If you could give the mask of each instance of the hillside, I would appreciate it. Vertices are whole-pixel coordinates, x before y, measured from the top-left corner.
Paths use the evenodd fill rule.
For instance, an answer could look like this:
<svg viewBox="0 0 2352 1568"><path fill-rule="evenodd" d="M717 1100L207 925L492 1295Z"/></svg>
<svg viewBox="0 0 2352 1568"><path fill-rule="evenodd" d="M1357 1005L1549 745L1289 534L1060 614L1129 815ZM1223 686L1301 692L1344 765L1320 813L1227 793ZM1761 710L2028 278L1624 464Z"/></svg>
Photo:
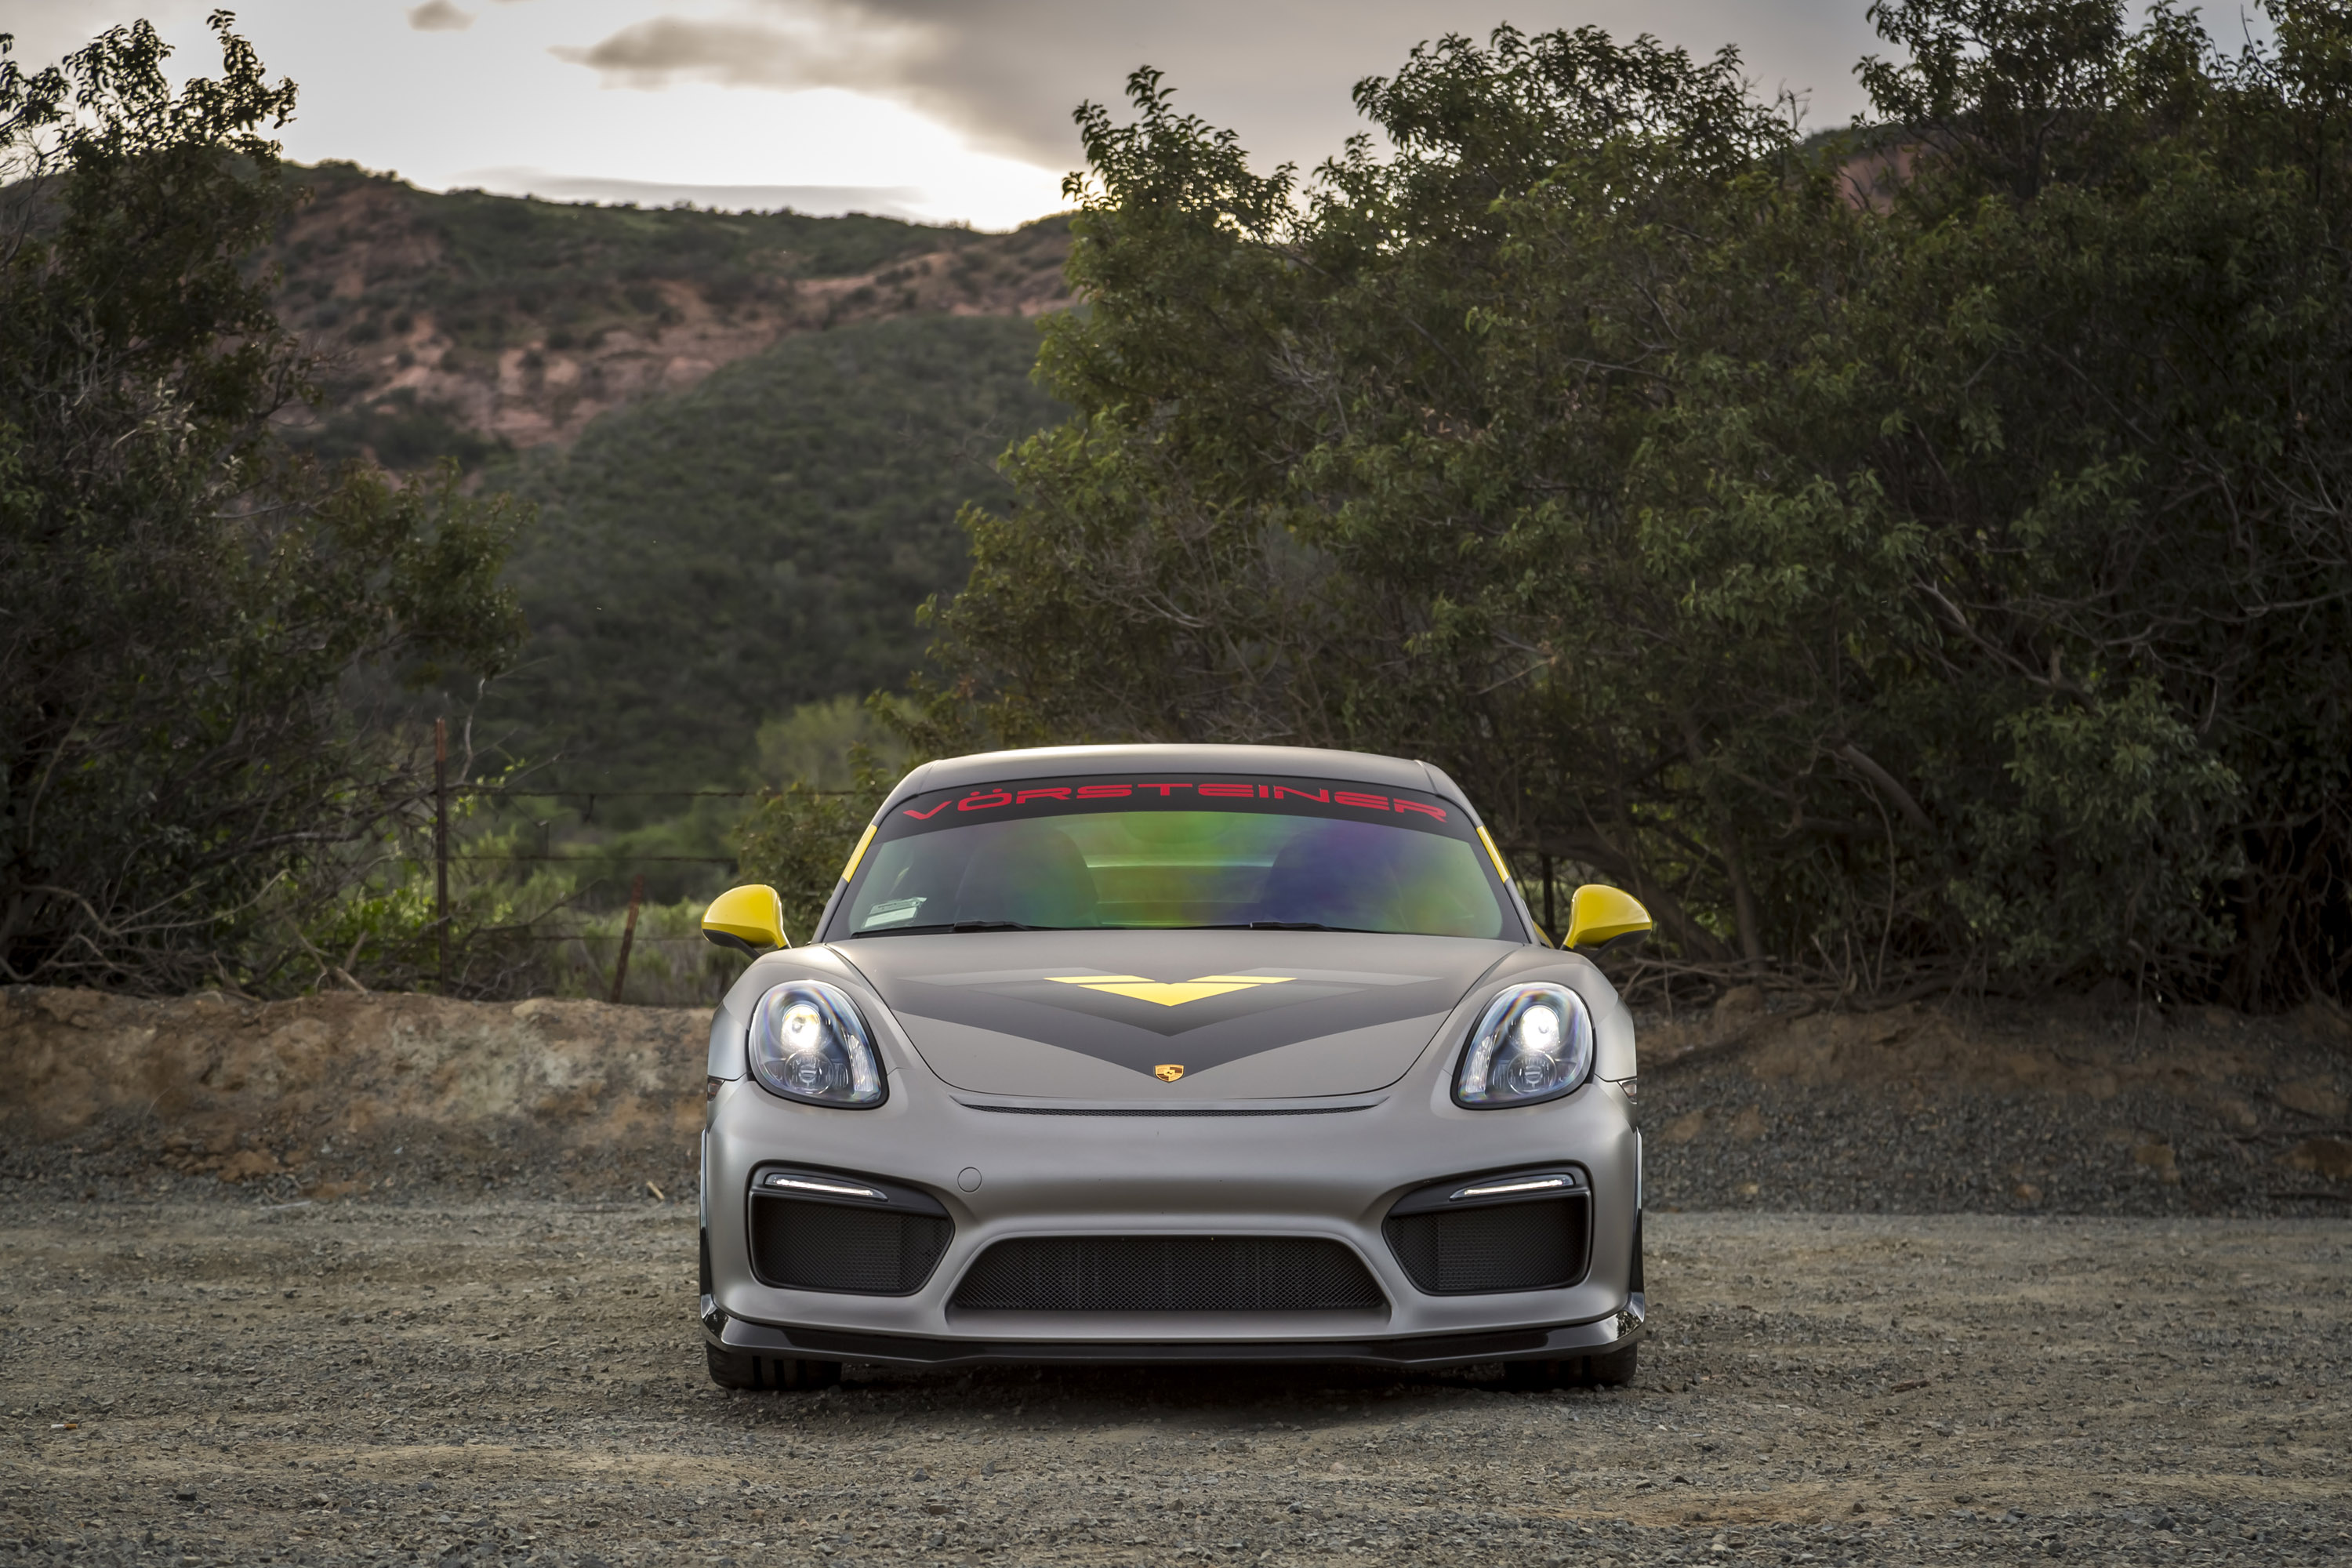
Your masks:
<svg viewBox="0 0 2352 1568"><path fill-rule="evenodd" d="M562 760L552 775L573 788L734 787L742 782L759 725L803 702L900 683L928 641L913 613L926 596L958 584L966 571L966 541L955 520L961 503L1004 493L991 464L1008 443L1060 417L1061 408L1030 383L1036 331L1020 317L932 316L866 322L785 339L679 393L650 398L597 419L569 451L547 450L489 465L483 480L540 502L542 524L511 565L534 631L527 666L493 692L484 717L516 753Z"/></svg>
<svg viewBox="0 0 2352 1568"><path fill-rule="evenodd" d="M542 524L510 563L534 631L520 670L490 691L478 727L512 755L555 765L541 781L610 789L733 787L744 782L759 725L803 703L898 684L922 656L915 607L966 574L960 506L1003 493L991 463L1008 444L1063 414L1029 383L1037 314L1066 306L1067 219L1049 218L1001 236L862 215L835 217L564 204L466 192L433 194L343 163L297 171L313 194L268 258L281 269L280 316L331 356L323 407L288 417L289 437L324 458L361 458L406 472L454 456L482 487L510 489L541 504Z"/></svg>
<svg viewBox="0 0 2352 1568"><path fill-rule="evenodd" d="M1030 317L1068 302L1060 274L1068 246L1066 218L1047 218L1004 236L862 215L835 217L566 204L470 192L430 193L347 163L328 163L296 173L313 193L267 259L282 269L281 317L333 356L324 408L289 416L297 439L329 457L367 456L396 469L417 468L446 454L474 465L500 449L569 443L609 409L693 385L714 370L795 334L908 316Z"/></svg>

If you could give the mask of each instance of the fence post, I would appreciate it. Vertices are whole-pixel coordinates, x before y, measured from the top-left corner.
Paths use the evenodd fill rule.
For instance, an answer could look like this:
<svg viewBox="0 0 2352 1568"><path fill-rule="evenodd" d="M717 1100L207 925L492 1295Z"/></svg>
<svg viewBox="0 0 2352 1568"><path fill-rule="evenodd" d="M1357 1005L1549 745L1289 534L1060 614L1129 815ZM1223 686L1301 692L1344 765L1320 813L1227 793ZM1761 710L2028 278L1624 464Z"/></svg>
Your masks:
<svg viewBox="0 0 2352 1568"><path fill-rule="evenodd" d="M635 877L617 958L610 998L612 1005L620 1005L644 890L644 877L640 874Z"/></svg>
<svg viewBox="0 0 2352 1568"><path fill-rule="evenodd" d="M448 922L448 828L446 776L447 743L446 719L436 719L435 728L435 783L436 803L435 853L436 875L436 968L438 991L446 994L449 985Z"/></svg>

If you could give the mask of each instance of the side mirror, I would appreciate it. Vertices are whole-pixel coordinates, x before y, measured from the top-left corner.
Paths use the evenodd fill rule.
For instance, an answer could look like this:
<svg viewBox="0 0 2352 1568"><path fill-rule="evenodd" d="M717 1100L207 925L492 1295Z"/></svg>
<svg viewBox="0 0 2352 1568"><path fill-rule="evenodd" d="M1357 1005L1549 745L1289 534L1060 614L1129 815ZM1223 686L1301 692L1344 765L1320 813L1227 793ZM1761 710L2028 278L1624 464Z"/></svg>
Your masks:
<svg viewBox="0 0 2352 1568"><path fill-rule="evenodd" d="M1622 942L1629 947L1651 931L1654 924L1643 904L1622 890L1599 884L1579 886L1572 897L1569 927L1563 945L1570 949L1595 950Z"/></svg>
<svg viewBox="0 0 2352 1568"><path fill-rule="evenodd" d="M761 883L734 888L718 897L708 908L702 921L702 933L707 941L754 956L766 950L790 947L789 941L783 931L781 899L773 888Z"/></svg>

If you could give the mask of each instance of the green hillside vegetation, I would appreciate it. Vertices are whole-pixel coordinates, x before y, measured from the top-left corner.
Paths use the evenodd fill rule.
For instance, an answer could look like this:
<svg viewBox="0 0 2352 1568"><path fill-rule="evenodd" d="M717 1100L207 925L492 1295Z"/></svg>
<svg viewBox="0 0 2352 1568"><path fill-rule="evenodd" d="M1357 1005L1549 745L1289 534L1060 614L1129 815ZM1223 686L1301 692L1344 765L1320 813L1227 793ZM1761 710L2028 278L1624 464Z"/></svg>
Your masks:
<svg viewBox="0 0 2352 1568"><path fill-rule="evenodd" d="M721 310L775 301L798 279L863 274L912 256L990 237L967 229L857 214L835 217L560 203L465 191L433 194L347 163L331 161L298 173L317 211L334 213L332 226L309 231L297 220L273 257L300 286L281 306L293 326L340 330L347 342L362 342L408 329L402 315L426 310L464 346L486 352L547 338L558 349L614 326L661 322L667 309L661 284L688 283ZM352 208L365 210L373 237L388 251L367 267L364 289L353 298L338 291L335 277L309 264L350 244Z"/></svg>
<svg viewBox="0 0 2352 1568"><path fill-rule="evenodd" d="M610 793L735 788L836 773L852 740L874 741L863 696L899 683L922 657L921 602L962 582L967 551L955 515L967 500L1003 500L994 458L1065 412L1028 384L1036 335L1027 318L1059 303L1067 219L1049 217L1003 236L887 218L599 205L413 188L396 177L331 163L288 172L309 197L279 228L266 259L281 269L277 314L326 353L320 408L282 425L289 442L314 457L412 474L454 460L478 494L512 490L546 509L506 574L524 598L535 630L515 672L479 702L470 676L433 695L436 712L475 709L475 736L555 794L473 802L463 825L470 854L562 857L463 877L471 923L493 925L553 904L605 909L643 872L657 902L702 896L723 881L742 802Z"/></svg>
<svg viewBox="0 0 2352 1568"><path fill-rule="evenodd" d="M394 177L332 162L288 173L306 199L290 208L261 260L279 271L277 316L326 354L315 372L322 404L280 420L289 442L325 460L356 459L409 473L447 458L472 470L510 448L572 441L599 412L654 395L788 335L897 317L943 314L1031 315L1059 303L1068 223L1054 216L1002 235L857 214L836 216L570 204L469 191L423 192Z"/></svg>
<svg viewBox="0 0 2352 1568"><path fill-rule="evenodd" d="M680 395L622 409L597 421L569 453L543 452L487 468L481 480L539 503L542 523L509 567L534 634L519 672L491 690L480 727L518 756L555 761L544 776L569 787L638 790L740 786L751 774L761 725L806 702L898 685L920 661L927 637L915 614L926 597L960 585L968 556L957 512L967 500L1001 504L1006 494L992 463L1010 444L1054 423L1065 411L1030 383L1036 328L1018 319L929 316L787 339ZM623 823L652 815L616 804Z"/></svg>

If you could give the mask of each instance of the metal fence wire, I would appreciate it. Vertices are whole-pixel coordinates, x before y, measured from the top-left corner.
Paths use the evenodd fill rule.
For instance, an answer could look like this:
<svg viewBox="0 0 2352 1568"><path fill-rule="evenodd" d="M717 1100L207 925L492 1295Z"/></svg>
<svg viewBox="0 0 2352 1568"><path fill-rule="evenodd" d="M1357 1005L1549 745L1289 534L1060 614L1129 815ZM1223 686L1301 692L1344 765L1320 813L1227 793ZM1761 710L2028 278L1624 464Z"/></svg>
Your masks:
<svg viewBox="0 0 2352 1568"><path fill-rule="evenodd" d="M446 992L449 976L448 942L450 924L447 870L451 861L552 864L589 864L610 867L675 864L738 867L738 858L656 854L560 853L473 854L452 851L447 805L452 795L538 800L583 800L583 821L591 820L599 799L764 799L779 792L772 790L685 790L566 789L449 781L446 720L435 721L436 793L434 846L436 870L436 954L438 984ZM557 953L576 949L575 965L601 979L606 969L593 955L597 944L617 942L611 971L610 1000L620 1003L638 940L635 931L644 895L644 878L635 876L623 929L618 938L583 933L531 934L522 940L555 944ZM676 1002L653 1002L649 1005L685 1005L707 998L710 975L723 957L702 946L698 938L645 938L647 953L659 953L663 980L656 988L669 991L673 973L690 989ZM1504 845L1506 853L1536 856L1541 869L1538 879L1518 878L1523 891L1535 893L1544 930L1557 938L1557 857L1536 845ZM805 791L819 797L845 797L859 793L852 790ZM686 962L689 953L701 962Z"/></svg>

